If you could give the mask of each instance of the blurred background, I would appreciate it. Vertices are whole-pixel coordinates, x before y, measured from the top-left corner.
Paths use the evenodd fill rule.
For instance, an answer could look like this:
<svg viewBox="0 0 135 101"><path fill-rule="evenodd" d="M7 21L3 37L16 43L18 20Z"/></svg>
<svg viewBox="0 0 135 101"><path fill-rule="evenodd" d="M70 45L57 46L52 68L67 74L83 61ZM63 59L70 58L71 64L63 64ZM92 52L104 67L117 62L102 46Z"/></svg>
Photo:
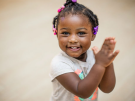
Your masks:
<svg viewBox="0 0 135 101"><path fill-rule="evenodd" d="M61 7L65 2L67 0L0 0L0 101L49 101L50 97L52 93L52 88L51 81L49 76L50 66L51 59L60 51L57 40L56 36L53 35L52 28L52 21L54 17L57 13L57 9ZM116 77L117 80L115 89L111 93L107 94L99 92L99 101L135 101L135 0L78 0L78 2L83 4L91 9L98 16L99 20L99 31L95 39L92 43L91 47L96 46L100 48L103 42L106 37L111 36L116 37L117 43L115 48L120 50L120 53L114 61Z"/></svg>

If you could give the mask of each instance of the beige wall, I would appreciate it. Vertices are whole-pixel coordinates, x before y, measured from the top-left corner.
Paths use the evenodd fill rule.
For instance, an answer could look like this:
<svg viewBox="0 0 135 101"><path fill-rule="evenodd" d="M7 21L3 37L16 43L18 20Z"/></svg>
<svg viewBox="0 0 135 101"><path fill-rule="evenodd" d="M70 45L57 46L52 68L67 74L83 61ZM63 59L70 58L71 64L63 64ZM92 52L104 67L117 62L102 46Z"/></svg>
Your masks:
<svg viewBox="0 0 135 101"><path fill-rule="evenodd" d="M57 14L57 10L66 0L0 0L0 101L49 101L52 92L52 88L51 83L49 76L49 70L50 62L54 55L56 55L60 50L58 46L57 39L53 34L52 29L52 21L53 17ZM88 7L92 10L98 15L100 24L99 31L96 38L94 42L92 42L92 46L96 46L101 47L102 44L105 37L112 36L116 37L117 43L116 49L120 49L120 53L114 62L117 81L116 86L113 92L109 94L99 93L99 101L135 101L135 39L135 0L78 0L78 2L82 3Z"/></svg>

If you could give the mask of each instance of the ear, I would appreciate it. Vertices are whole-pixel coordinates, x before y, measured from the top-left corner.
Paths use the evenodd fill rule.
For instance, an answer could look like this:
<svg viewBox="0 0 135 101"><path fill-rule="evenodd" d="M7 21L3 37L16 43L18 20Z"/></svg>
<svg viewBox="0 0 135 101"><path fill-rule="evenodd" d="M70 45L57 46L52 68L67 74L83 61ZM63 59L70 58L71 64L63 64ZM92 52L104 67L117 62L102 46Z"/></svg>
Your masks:
<svg viewBox="0 0 135 101"><path fill-rule="evenodd" d="M92 35L91 41L94 41L95 37L97 36L93 34Z"/></svg>

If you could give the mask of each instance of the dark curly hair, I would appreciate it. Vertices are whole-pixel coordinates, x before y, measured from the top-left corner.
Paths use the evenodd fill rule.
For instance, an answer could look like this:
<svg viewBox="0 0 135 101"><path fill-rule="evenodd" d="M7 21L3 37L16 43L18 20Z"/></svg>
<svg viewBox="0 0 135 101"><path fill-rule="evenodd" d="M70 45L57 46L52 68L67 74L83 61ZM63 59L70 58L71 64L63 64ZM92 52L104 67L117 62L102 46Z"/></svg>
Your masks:
<svg viewBox="0 0 135 101"><path fill-rule="evenodd" d="M72 0L66 0L66 3L64 4L65 8L59 13L57 13L59 14L55 16L53 20L53 24L54 28L58 29L59 18L62 17L64 17L69 14L75 15L78 14L86 16L89 20L89 21L92 25L92 29L97 26L99 25L97 16L89 9L83 5L76 2L72 2Z"/></svg>

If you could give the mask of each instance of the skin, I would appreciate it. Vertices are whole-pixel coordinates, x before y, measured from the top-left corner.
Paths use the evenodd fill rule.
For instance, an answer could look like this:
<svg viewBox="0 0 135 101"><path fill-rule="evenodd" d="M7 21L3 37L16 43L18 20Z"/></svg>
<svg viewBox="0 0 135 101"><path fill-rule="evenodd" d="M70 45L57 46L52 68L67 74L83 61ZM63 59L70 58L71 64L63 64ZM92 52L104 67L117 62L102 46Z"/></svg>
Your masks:
<svg viewBox="0 0 135 101"><path fill-rule="evenodd" d="M67 90L76 95L82 98L86 98L90 97L97 87L100 85L100 88L103 92L108 93L112 91L115 85L115 76L113 66L113 61L119 52L118 50L114 52L115 45L116 43L115 38L111 37L107 37L109 38L106 38L100 50L97 47L93 47L92 49L95 55L96 62L95 63L90 71L86 77L82 80L81 80L77 74L73 73L66 73L61 75L55 78L67 89ZM95 37L95 36L93 33L91 24L88 19L88 18L82 15L68 15L63 18L60 19L58 27L58 31L57 35L60 48L67 54L70 56L75 58L81 61L86 61L87 56L86 52L89 48L91 44L91 41L93 41ZM76 49L72 49L71 47L77 47Z"/></svg>
<svg viewBox="0 0 135 101"><path fill-rule="evenodd" d="M86 61L86 52L89 48L91 44L91 41L93 41L95 37L94 33L93 35L92 33L92 29L91 31L92 27L91 25L88 21L88 19L83 16L78 16L80 17L76 16L69 15L64 18L62 17L59 22L58 29L58 39L60 48L66 53L70 56L82 61ZM79 51L72 51L70 47L72 47L75 46L81 49L77 50ZM73 19L67 19L71 17ZM79 19L81 18L82 20ZM72 23L70 22L74 22ZM74 23L75 22L75 25ZM85 22L87 23L84 23Z"/></svg>
<svg viewBox="0 0 135 101"><path fill-rule="evenodd" d="M100 86L99 86L101 90L105 93L107 93L111 92L114 88L116 82L114 70L113 63L112 63L108 66L107 67L105 71L104 75L100 83ZM119 52L119 50L118 50L114 52L116 53L112 54L114 50L116 42L114 37L110 37L106 38L104 43L102 47L104 47L104 49L108 48L108 51L111 53L109 54L113 56L110 57L116 57ZM92 49L94 53L96 57L99 52L99 50L96 46L92 48ZM109 46L111 47L107 47L108 44L111 44ZM107 51L104 52L107 53ZM101 49L100 51L102 51ZM106 55L105 53L104 55Z"/></svg>

